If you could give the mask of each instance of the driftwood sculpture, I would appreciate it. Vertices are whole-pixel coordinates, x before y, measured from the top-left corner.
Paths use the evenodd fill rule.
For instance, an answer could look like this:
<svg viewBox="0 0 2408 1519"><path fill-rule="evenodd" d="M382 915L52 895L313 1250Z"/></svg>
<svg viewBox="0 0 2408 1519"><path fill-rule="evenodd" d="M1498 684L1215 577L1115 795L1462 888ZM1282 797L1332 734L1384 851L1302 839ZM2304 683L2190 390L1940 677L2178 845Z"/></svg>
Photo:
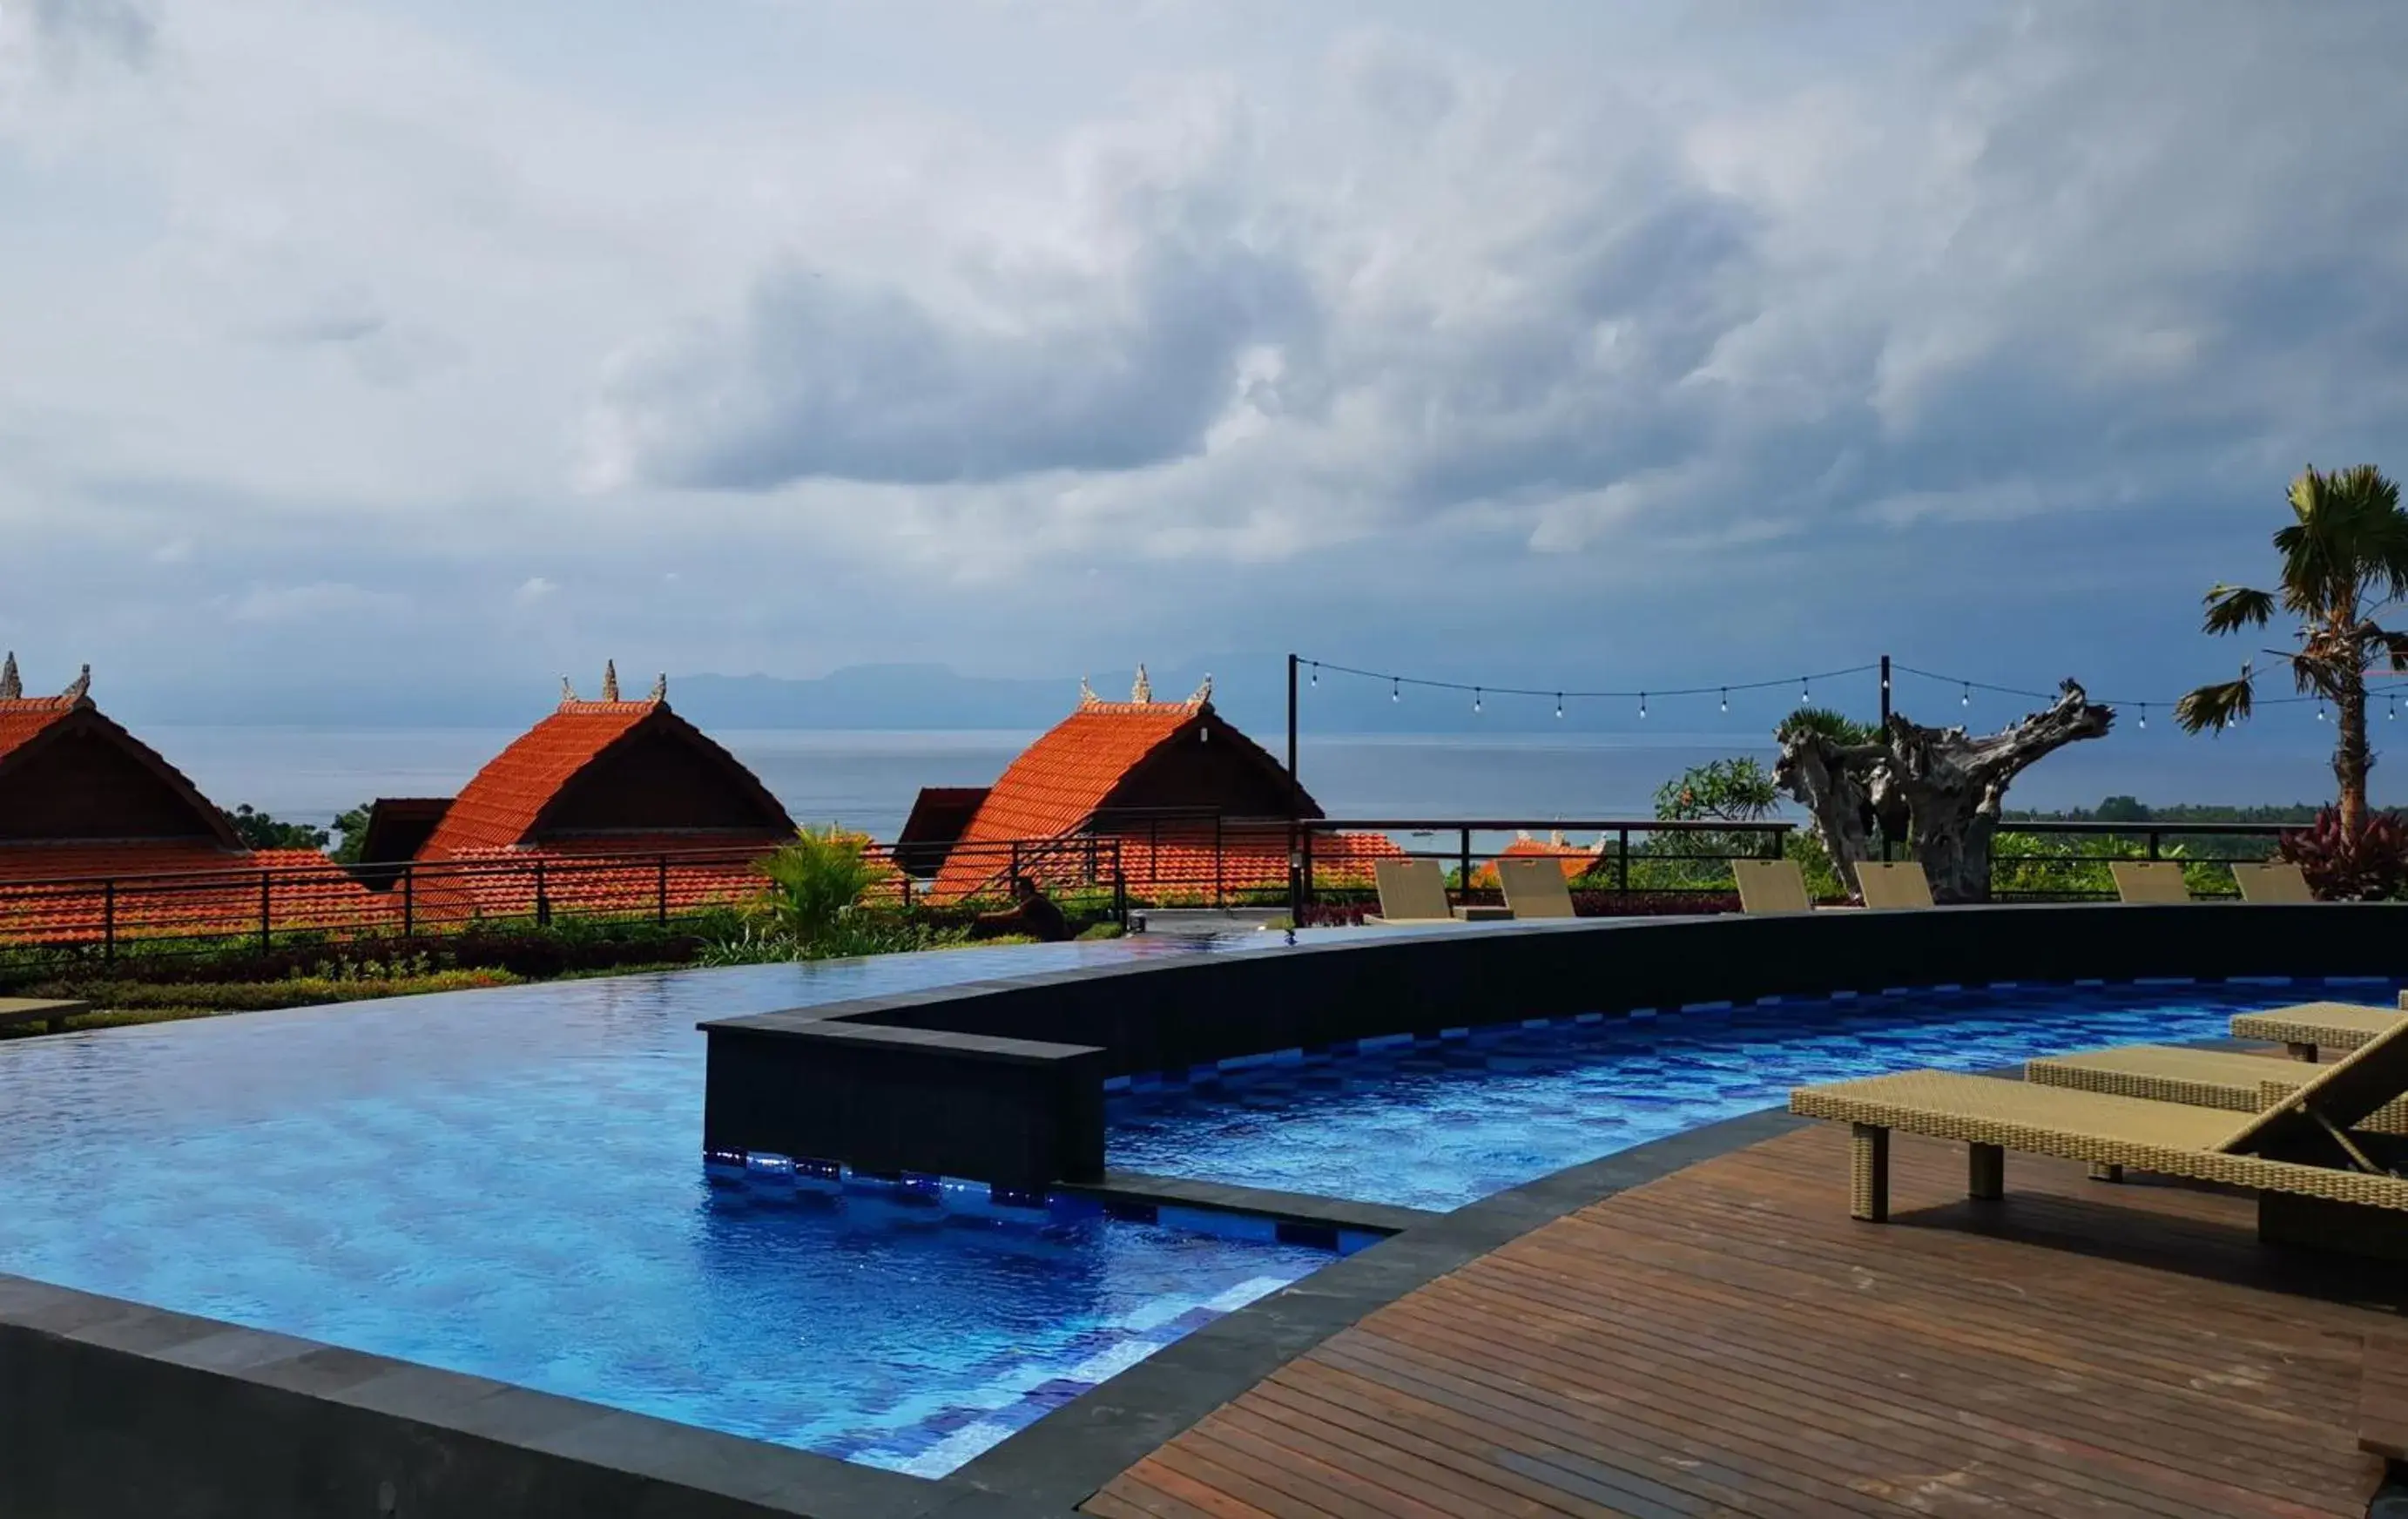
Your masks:
<svg viewBox="0 0 2408 1519"><path fill-rule="evenodd" d="M1889 839L1909 839L1938 903L1987 900L1991 840L2002 815L2004 795L2014 776L2067 743L2105 736L2113 724L2114 709L2090 704L2079 683L2067 680L2056 703L1999 733L1975 738L1961 727L1931 729L1892 713L1885 728L1868 741L1850 744L1799 724L1784 729L1774 780L1783 791L1802 805L1851 896L1860 896L1855 863L1872 857L1875 829Z"/></svg>

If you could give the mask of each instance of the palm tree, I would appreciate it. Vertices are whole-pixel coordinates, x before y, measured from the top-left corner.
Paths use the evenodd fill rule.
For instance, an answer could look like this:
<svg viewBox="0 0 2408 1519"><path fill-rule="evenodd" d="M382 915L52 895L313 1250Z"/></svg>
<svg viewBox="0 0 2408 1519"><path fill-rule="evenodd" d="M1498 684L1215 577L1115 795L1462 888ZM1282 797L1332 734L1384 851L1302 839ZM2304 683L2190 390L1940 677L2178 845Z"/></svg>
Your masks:
<svg viewBox="0 0 2408 1519"><path fill-rule="evenodd" d="M2289 666L2297 691L2331 702L2339 727L2332 764L2339 788L2340 823L2346 836L2355 838L2367 818L2367 776L2372 763L2366 729L2366 673L2372 668L2408 669L2408 634L2386 630L2374 621L2408 592L2408 514L2401 511L2399 486L2370 465L2324 474L2311 466L2289 485L2288 501L2296 521L2274 533L2272 543L2282 556L2279 593L2218 583L2205 595L2204 631L2221 636L2268 624L2277 605L2300 618L2296 649L2262 651ZM2255 664L2244 663L2239 680L2193 690L2176 704L2175 719L2188 732L2221 731L2251 716Z"/></svg>

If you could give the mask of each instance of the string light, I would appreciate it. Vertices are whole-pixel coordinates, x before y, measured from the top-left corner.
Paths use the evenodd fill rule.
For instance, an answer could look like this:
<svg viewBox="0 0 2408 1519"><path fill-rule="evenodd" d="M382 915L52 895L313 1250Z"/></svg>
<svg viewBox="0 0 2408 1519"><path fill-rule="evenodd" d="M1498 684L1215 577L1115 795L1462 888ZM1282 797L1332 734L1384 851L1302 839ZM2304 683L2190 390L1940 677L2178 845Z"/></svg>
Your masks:
<svg viewBox="0 0 2408 1519"><path fill-rule="evenodd" d="M2317 701L2315 715L2317 721L2321 723L2327 721L2325 709L2320 696Z"/></svg>
<svg viewBox="0 0 2408 1519"><path fill-rule="evenodd" d="M1483 705L1480 688L1475 687L1472 707L1475 715L1483 711Z"/></svg>
<svg viewBox="0 0 2408 1519"><path fill-rule="evenodd" d="M1392 703L1400 702L1400 681L1392 677Z"/></svg>
<svg viewBox="0 0 2408 1519"><path fill-rule="evenodd" d="M1643 691L1640 693L1638 713L1640 719L1644 720L1647 716L1647 707L1646 695Z"/></svg>
<svg viewBox="0 0 2408 1519"><path fill-rule="evenodd" d="M1727 688L1724 688L1721 693L1720 707L1721 712L1727 713L1729 709Z"/></svg>
<svg viewBox="0 0 2408 1519"><path fill-rule="evenodd" d="M1960 697L1960 707L1970 708L1971 685L1968 681L1964 686Z"/></svg>
<svg viewBox="0 0 2408 1519"><path fill-rule="evenodd" d="M1562 693L1557 693L1555 697L1555 718L1560 720L1564 714Z"/></svg>
<svg viewBox="0 0 2408 1519"><path fill-rule="evenodd" d="M2146 703L2142 703L2139 709L2139 727L2143 730L2147 729L2148 723Z"/></svg>
<svg viewBox="0 0 2408 1519"><path fill-rule="evenodd" d="M1317 690L1319 666L1318 662L1314 662L1312 666L1309 684Z"/></svg>

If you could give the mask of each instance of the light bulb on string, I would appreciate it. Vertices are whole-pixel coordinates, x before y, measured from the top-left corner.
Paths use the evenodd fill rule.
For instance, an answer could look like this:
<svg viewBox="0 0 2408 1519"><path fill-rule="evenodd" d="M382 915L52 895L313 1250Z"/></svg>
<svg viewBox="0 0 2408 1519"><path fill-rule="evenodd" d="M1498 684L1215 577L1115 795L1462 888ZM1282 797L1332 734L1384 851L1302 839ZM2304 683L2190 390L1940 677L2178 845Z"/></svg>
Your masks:
<svg viewBox="0 0 2408 1519"><path fill-rule="evenodd" d="M1562 693L1557 693L1555 697L1555 715L1556 719L1560 720L1564 714Z"/></svg>
<svg viewBox="0 0 2408 1519"><path fill-rule="evenodd" d="M1474 687L1474 701L1472 705L1472 709L1475 714L1479 714L1483 709L1481 688Z"/></svg>
<svg viewBox="0 0 2408 1519"><path fill-rule="evenodd" d="M1641 692L1639 696L1638 715L1642 721L1648 716L1646 693Z"/></svg>
<svg viewBox="0 0 2408 1519"><path fill-rule="evenodd" d="M1312 667L1309 682L1312 687L1317 688L1318 681L1318 665L1316 661Z"/></svg>
<svg viewBox="0 0 2408 1519"><path fill-rule="evenodd" d="M1811 705L1811 691L1806 678L1801 677L1800 700L1800 705Z"/></svg>
<svg viewBox="0 0 2408 1519"><path fill-rule="evenodd" d="M2144 731L2148 724L2147 712L2147 704L2142 703L2139 709L2139 727Z"/></svg>
<svg viewBox="0 0 2408 1519"><path fill-rule="evenodd" d="M1970 698L1971 691L1970 682L1966 682L1960 695L1960 707L1970 708Z"/></svg>
<svg viewBox="0 0 2408 1519"><path fill-rule="evenodd" d="M2322 698L2319 696L2316 701L2316 708L2315 714L2316 720L2320 723L2327 721L2326 711Z"/></svg>
<svg viewBox="0 0 2408 1519"><path fill-rule="evenodd" d="M1720 709L1722 712L1727 714L1728 710L1727 690L1726 688L1721 691Z"/></svg>
<svg viewBox="0 0 2408 1519"><path fill-rule="evenodd" d="M1400 682L1392 678L1392 703L1400 702Z"/></svg>

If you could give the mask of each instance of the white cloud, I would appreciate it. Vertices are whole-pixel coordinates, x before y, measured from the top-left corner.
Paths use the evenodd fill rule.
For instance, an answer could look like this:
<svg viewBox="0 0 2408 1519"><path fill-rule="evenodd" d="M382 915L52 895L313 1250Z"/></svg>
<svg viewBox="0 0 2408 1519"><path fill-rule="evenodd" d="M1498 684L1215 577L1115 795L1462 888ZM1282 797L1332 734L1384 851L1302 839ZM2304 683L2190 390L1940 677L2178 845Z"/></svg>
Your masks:
<svg viewBox="0 0 2408 1519"><path fill-rule="evenodd" d="M547 601L557 595L560 588L555 582L542 576L530 578L520 583L512 594L512 600L521 607L532 607Z"/></svg>
<svg viewBox="0 0 2408 1519"><path fill-rule="evenodd" d="M394 594L369 590L347 582L322 581L305 584L278 586L253 586L238 595L221 599L225 617L236 623L275 624L319 623L337 618L356 620L405 610L408 605L408 598Z"/></svg>

